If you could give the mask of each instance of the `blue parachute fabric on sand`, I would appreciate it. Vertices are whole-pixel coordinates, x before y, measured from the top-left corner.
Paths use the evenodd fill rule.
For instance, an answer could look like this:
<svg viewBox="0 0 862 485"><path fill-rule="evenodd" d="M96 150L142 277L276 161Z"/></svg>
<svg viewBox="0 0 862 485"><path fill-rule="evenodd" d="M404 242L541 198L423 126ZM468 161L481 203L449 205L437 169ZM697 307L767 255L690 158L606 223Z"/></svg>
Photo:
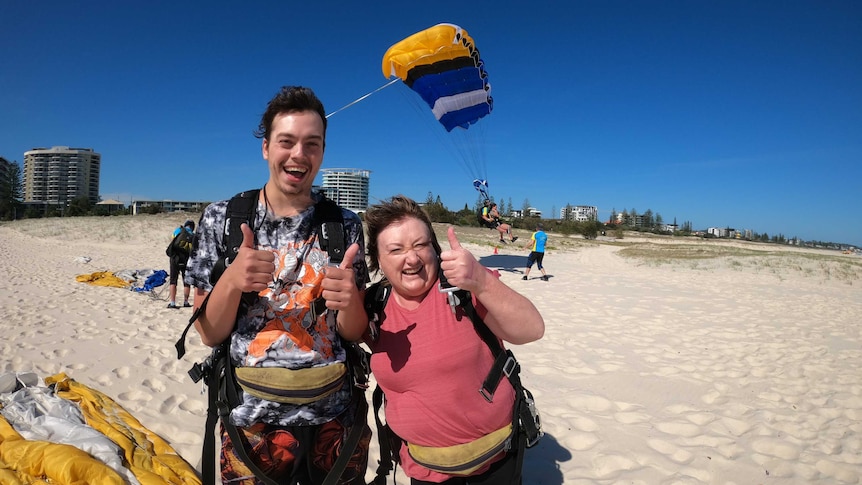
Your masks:
<svg viewBox="0 0 862 485"><path fill-rule="evenodd" d="M167 279L168 275L165 270L158 270L146 278L142 287L138 287L134 288L135 291L140 292L144 292L151 291L155 288L164 285Z"/></svg>

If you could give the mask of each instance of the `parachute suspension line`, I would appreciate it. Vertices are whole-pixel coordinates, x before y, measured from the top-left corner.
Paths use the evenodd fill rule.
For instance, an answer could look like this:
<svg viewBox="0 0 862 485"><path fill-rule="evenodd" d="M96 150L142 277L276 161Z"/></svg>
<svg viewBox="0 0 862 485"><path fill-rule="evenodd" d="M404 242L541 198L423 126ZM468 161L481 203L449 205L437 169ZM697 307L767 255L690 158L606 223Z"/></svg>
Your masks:
<svg viewBox="0 0 862 485"><path fill-rule="evenodd" d="M428 132L433 134L439 145L447 151L453 160L457 161L460 166L471 179L487 179L485 148L483 144L485 140L485 133L489 124L487 119L481 123L472 124L469 129L455 128L451 132L447 132L429 111L429 107L427 103L410 90L399 90L399 92L408 105L415 111L418 118L428 128Z"/></svg>
<svg viewBox="0 0 862 485"><path fill-rule="evenodd" d="M360 97L335 111L330 113L326 115L326 119L337 113L365 99L387 87L402 79L396 78L386 83L373 91L372 91Z"/></svg>

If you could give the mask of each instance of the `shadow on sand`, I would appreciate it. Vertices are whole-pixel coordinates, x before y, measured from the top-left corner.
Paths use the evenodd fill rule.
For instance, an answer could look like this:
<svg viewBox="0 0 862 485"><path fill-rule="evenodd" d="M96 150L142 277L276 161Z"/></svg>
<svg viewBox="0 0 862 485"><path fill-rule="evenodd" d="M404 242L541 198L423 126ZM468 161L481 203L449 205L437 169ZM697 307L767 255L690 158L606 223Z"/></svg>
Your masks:
<svg viewBox="0 0 862 485"><path fill-rule="evenodd" d="M522 475L524 484L559 485L564 484L564 477L560 469L560 463L573 459L571 452L559 444L553 435L546 433L535 446L526 451Z"/></svg>
<svg viewBox="0 0 862 485"><path fill-rule="evenodd" d="M478 258L479 262L484 266L491 269L496 269L500 271L515 274L523 274L526 268L527 257L518 255L498 254L485 256ZM540 271L535 266L529 278L530 280L539 279L542 275ZM548 278L554 278L549 273Z"/></svg>
<svg viewBox="0 0 862 485"><path fill-rule="evenodd" d="M483 256L478 259L481 264L485 267L513 273L520 272L522 273L525 268L528 257L521 255L497 254L493 255Z"/></svg>

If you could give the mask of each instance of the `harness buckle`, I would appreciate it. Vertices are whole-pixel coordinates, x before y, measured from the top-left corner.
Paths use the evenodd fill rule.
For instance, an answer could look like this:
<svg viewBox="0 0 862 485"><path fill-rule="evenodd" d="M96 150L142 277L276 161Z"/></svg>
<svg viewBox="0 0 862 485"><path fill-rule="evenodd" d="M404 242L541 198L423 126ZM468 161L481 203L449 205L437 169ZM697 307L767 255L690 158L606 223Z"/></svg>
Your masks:
<svg viewBox="0 0 862 485"><path fill-rule="evenodd" d="M438 285L438 291L441 293L446 294L446 297L453 314L456 314L456 307L460 305L460 300L456 293L460 288L452 286L444 286L442 283Z"/></svg>
<svg viewBox="0 0 862 485"><path fill-rule="evenodd" d="M518 366L518 363L512 354L509 355L504 365L502 370L506 377L510 377L516 370Z"/></svg>

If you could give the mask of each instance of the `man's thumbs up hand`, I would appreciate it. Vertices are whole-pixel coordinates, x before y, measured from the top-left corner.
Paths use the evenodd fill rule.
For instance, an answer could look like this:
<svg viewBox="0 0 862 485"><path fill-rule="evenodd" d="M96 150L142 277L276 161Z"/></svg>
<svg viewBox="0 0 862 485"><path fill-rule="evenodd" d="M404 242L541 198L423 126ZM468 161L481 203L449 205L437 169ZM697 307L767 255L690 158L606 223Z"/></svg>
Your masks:
<svg viewBox="0 0 862 485"><path fill-rule="evenodd" d="M241 227L243 239L236 256L230 263L225 271L226 275L230 274L230 278L234 285L243 292L258 292L266 289L273 280L273 274L275 270L274 260L275 256L271 251L255 249L254 234L248 224L243 223Z"/></svg>
<svg viewBox="0 0 862 485"><path fill-rule="evenodd" d="M334 310L342 310L347 308L353 298L358 297L359 291L356 285L353 267L354 260L359 252L359 245L355 243L349 246L345 252L344 258L338 267L331 266L325 267L325 274L322 284L323 291L322 295L326 302L326 308Z"/></svg>

